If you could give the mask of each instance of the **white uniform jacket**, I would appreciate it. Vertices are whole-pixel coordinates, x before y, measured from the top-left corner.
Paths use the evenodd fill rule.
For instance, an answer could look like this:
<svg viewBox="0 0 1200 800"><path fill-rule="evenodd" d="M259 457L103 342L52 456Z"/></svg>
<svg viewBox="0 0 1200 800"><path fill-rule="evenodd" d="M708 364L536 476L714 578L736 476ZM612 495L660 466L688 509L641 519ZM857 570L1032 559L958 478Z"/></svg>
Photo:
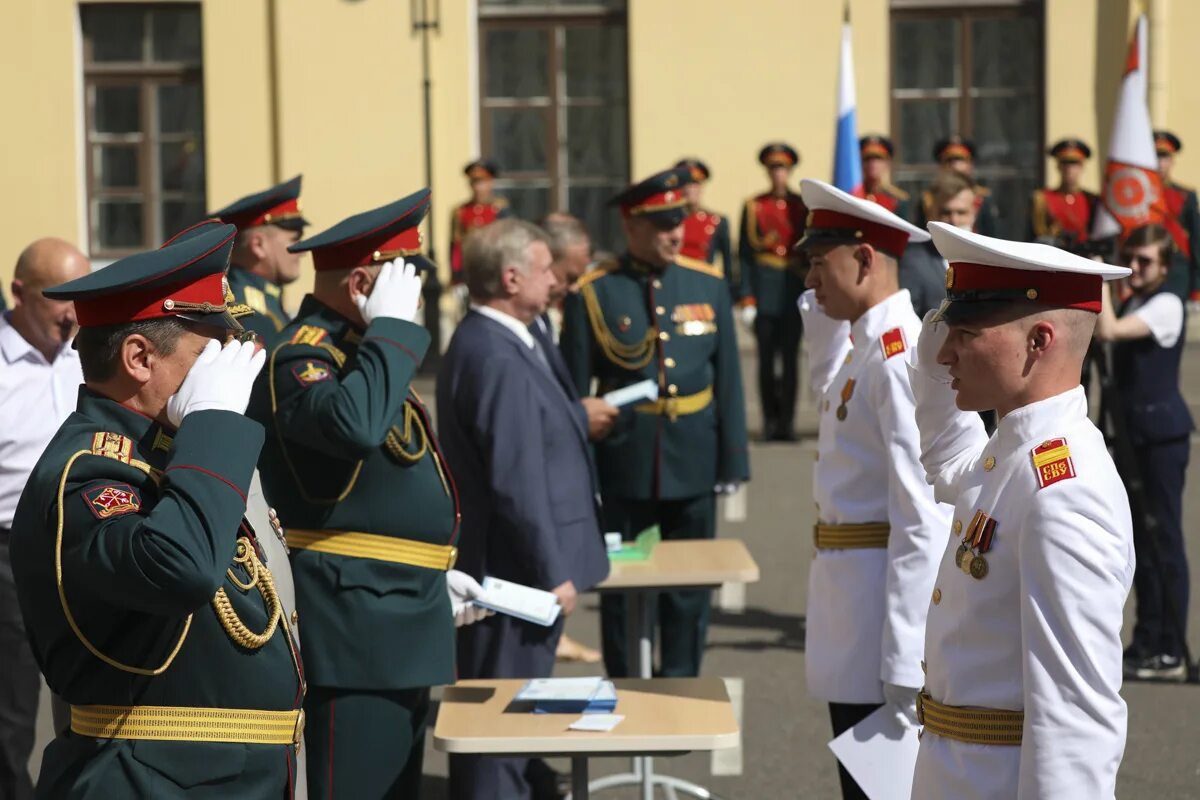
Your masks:
<svg viewBox="0 0 1200 800"><path fill-rule="evenodd" d="M954 391L915 368L913 374L925 466L940 500L955 503L953 533L941 561L926 628L926 690L933 700L953 706L1024 710L1021 746L971 745L924 731L914 778L913 798L1100 800L1114 797L1116 775L1126 736L1126 706L1119 694L1122 677L1121 612L1131 584L1134 562L1131 519L1126 493L1100 433L1086 416L1086 397L1081 387L1007 413L989 441L979 427L968 433L947 430L942 421L954 406ZM985 575L975 578L956 565L956 552L974 522L991 530Z"/></svg>
<svg viewBox="0 0 1200 800"><path fill-rule="evenodd" d="M921 665L925 620L938 560L948 537L950 508L936 504L919 460L920 443L906 362L908 348L915 347L921 327L907 291L900 291L872 308L851 326L852 349L820 399L819 437L814 492L822 524L885 523L891 525L887 549L818 550L811 565L806 619L806 668L810 695L831 703L882 703L882 682L916 688L923 684Z"/></svg>

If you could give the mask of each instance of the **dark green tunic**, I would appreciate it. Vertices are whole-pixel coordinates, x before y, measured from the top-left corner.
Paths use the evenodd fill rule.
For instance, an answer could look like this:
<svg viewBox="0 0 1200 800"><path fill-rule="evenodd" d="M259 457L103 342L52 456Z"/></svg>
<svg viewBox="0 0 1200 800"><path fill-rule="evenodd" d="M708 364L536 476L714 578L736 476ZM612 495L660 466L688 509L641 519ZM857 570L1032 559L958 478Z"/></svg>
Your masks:
<svg viewBox="0 0 1200 800"><path fill-rule="evenodd" d="M236 303L248 306L255 313L239 318L239 322L248 329L255 331L268 349L277 343L280 331L286 326L290 319L283 307L281 287L253 273L232 265L227 273L229 285Z"/></svg>
<svg viewBox="0 0 1200 800"><path fill-rule="evenodd" d="M243 517L246 493L264 437L260 424L224 410L191 413L173 437L160 424L86 389L81 389L77 411L66 420L33 470L14 518L11 543L14 578L34 653L51 689L71 705L216 707L283 711L300 707L301 683L289 636L283 624L258 649L237 644L214 611L213 598L220 588L248 630L263 633L268 625L267 603L257 589L240 589L251 577L245 567L233 563L239 537L274 536L273 531L252 531ZM54 798L280 798L288 795L295 754L289 745L95 739L69 733L54 740L46 749L37 794ZM79 631L105 656L130 667L154 670L168 660L190 614L191 624L176 657L160 675L150 677L112 666L89 651L66 617L56 578L56 533L62 520L62 590Z"/></svg>

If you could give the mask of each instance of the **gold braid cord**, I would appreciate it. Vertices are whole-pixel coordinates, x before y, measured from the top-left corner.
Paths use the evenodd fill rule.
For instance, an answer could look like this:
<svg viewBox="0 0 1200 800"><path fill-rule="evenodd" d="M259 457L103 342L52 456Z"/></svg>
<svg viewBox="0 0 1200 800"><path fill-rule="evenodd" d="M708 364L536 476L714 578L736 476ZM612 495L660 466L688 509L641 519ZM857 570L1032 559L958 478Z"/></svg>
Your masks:
<svg viewBox="0 0 1200 800"><path fill-rule="evenodd" d="M655 346L656 332L653 326L648 327L645 337L640 341L631 345L620 342L611 332L605 322L602 308L592 286L587 284L581 290L590 324L596 341L607 359L618 366L630 371L639 371L649 364L655 354Z"/></svg>
<svg viewBox="0 0 1200 800"><path fill-rule="evenodd" d="M241 582L231 567L226 573L234 584L244 591L256 588L264 600L269 616L268 624L262 633L254 633L242 621L233 607L223 587L219 588L210 602L222 626L233 642L246 649L257 650L266 645L273 635L283 616L282 607L269 569L259 560L256 552L248 537L238 538L234 563L242 565L250 576L248 582Z"/></svg>
<svg viewBox="0 0 1200 800"><path fill-rule="evenodd" d="M385 439L385 444L389 452L398 459L409 464L417 463L423 458L428 449L428 435L413 404L406 400L404 408L404 419L402 431L393 424ZM409 452L405 447L413 442L414 427L420 438L420 444L415 452Z"/></svg>

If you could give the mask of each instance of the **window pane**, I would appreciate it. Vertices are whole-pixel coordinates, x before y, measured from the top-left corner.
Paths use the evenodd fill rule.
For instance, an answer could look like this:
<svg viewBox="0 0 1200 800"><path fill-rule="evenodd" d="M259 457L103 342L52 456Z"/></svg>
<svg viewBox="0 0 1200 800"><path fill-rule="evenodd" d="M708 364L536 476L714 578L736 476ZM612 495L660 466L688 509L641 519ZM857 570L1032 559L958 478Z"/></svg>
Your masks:
<svg viewBox="0 0 1200 800"><path fill-rule="evenodd" d="M971 81L973 87L1035 89L1040 54L1037 21L1027 17L1006 19L978 19L971 23L972 56Z"/></svg>
<svg viewBox="0 0 1200 800"><path fill-rule="evenodd" d="M602 97L610 99L624 99L626 94L626 77L625 30L619 27L603 26L568 27L565 32L565 61L567 94L572 97L587 96Z"/></svg>
<svg viewBox="0 0 1200 800"><path fill-rule="evenodd" d="M138 150L137 146L113 145L104 145L93 148L93 167L95 172L96 186L100 188L136 188L139 184L139 175Z"/></svg>
<svg viewBox="0 0 1200 800"><path fill-rule="evenodd" d="M183 191L202 194L204 189L204 173L203 148L198 140L189 140L185 142L164 143L160 145L160 166L161 188L166 191Z"/></svg>
<svg viewBox="0 0 1200 800"><path fill-rule="evenodd" d="M567 109L567 128L566 135L568 176L576 177L600 177L615 176L623 179L628 173L626 158L626 109L622 106L612 107L571 107Z"/></svg>
<svg viewBox="0 0 1200 800"><path fill-rule="evenodd" d="M501 170L508 172L545 172L548 168L547 145L547 124L546 111L542 109L492 109L490 113L490 141L484 151L498 162Z"/></svg>
<svg viewBox="0 0 1200 800"><path fill-rule="evenodd" d="M101 133L126 133L141 131L140 86L94 86L94 121L95 131Z"/></svg>
<svg viewBox="0 0 1200 800"><path fill-rule="evenodd" d="M624 249L619 215L615 208L608 207L608 201L623 187L620 185L602 186L570 187L568 191L569 212L582 220L592 238L593 249L619 252Z"/></svg>
<svg viewBox="0 0 1200 800"><path fill-rule="evenodd" d="M549 95L548 64L549 30L544 29L492 29L485 32L485 84L487 97L544 97Z"/></svg>
<svg viewBox="0 0 1200 800"><path fill-rule="evenodd" d="M498 192L508 199L513 212L518 218L535 221L543 217L551 211L550 191L549 187L534 187L513 185L503 189Z"/></svg>
<svg viewBox="0 0 1200 800"><path fill-rule="evenodd" d="M957 101L946 101L922 100L902 102L899 106L899 126L898 131L899 147L898 160L905 164L925 164L934 162L933 149L935 143L956 130Z"/></svg>
<svg viewBox="0 0 1200 800"><path fill-rule="evenodd" d="M918 19L914 20L897 20L894 24L893 89L923 89L956 88L960 85L958 69L959 63L960 21L953 19Z"/></svg>
<svg viewBox="0 0 1200 800"><path fill-rule="evenodd" d="M1035 171L1041 166L1042 156L1040 150L1039 111L1035 97L1030 94L1016 97L994 98L976 98L973 104L975 139L977 150L976 162L980 165L1000 165Z"/></svg>
<svg viewBox="0 0 1200 800"><path fill-rule="evenodd" d="M206 213L204 204L201 200L193 198L182 200L164 200L161 207L162 213L163 239L168 238L178 232L204 218Z"/></svg>
<svg viewBox="0 0 1200 800"><path fill-rule="evenodd" d="M98 212L98 249L106 250L117 249L140 248L145 246L142 216L142 202L123 200L99 200L97 204Z"/></svg>
<svg viewBox="0 0 1200 800"><path fill-rule="evenodd" d="M157 9L150 12L152 36L152 59L157 61L200 63L201 55L201 20L199 8L186 8Z"/></svg>
<svg viewBox="0 0 1200 800"><path fill-rule="evenodd" d="M80 9L84 36L92 42L92 60L96 62L142 61L145 14L141 8L126 6L85 6Z"/></svg>
<svg viewBox="0 0 1200 800"><path fill-rule="evenodd" d="M158 109L159 129L160 133L199 133L203 127L203 101L201 87L197 84L180 84L158 86Z"/></svg>

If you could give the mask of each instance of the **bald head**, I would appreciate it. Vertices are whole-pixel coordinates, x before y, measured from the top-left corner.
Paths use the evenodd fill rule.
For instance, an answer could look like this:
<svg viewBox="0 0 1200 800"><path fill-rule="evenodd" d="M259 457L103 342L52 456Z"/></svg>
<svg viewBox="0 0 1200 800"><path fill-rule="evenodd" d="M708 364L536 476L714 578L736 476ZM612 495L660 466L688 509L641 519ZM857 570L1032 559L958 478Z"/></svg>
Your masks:
<svg viewBox="0 0 1200 800"><path fill-rule="evenodd" d="M35 241L22 251L15 266L12 285L13 305L11 323L22 337L45 356L48 361L53 361L61 347L70 341L77 329L74 305L71 301L54 301L43 296L42 290L82 277L91 271L90 261L75 247L62 239L46 238Z"/></svg>

